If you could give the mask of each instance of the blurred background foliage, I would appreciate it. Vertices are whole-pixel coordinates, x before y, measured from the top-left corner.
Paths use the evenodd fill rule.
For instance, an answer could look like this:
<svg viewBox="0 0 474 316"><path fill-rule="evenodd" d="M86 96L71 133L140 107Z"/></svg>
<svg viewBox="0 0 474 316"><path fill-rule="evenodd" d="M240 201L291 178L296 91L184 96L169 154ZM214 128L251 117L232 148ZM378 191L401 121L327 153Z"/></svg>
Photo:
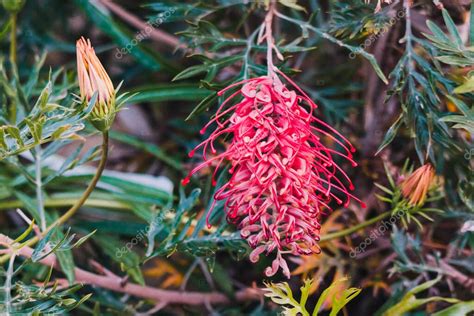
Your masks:
<svg viewBox="0 0 474 316"><path fill-rule="evenodd" d="M350 168L358 196L369 205L365 210L352 203L348 209L339 209L322 220L321 254L291 259L292 278L286 284L281 274L268 281L262 271L271 261L262 260L254 265L248 261L249 248L234 227L226 222L222 202L211 213L211 229L204 222L214 192L209 173L194 179L184 190L179 182L195 162L186 155L201 140L200 129L216 109L219 101L216 91L236 81L265 74L264 45L256 42L258 28L265 14L265 1L223 0L216 1L40 0L4 0L0 15L0 232L11 239L0 239L1 248L16 238L15 248L24 249L43 213L49 225L77 200L94 174L101 139L85 119L92 105L81 108L76 101L75 41L81 36L89 37L114 83L132 95L113 126L108 166L96 189L78 213L62 227L56 227L37 245L31 258L1 256L0 312L113 315L156 314L274 315L292 306L296 312L356 315L465 315L474 310L474 248L474 109L474 37L469 0L440 1L422 0L407 1L322 0L280 1L275 38L285 59L277 66L293 78L320 106L318 115L341 130L358 149L359 168ZM399 182L408 174L407 161L416 168L429 161L436 167L437 181L425 205L411 209L400 193ZM77 268L110 278L123 287L128 283L143 286L141 295L125 293L100 284L75 284ZM163 289L176 296L182 293L224 295L195 305L157 300L152 289ZM354 256L350 252L367 242L368 236L399 209L409 211ZM39 261L56 256L60 267L53 269ZM271 300L255 289L264 287ZM223 172L217 185L227 180ZM382 3L381 11L376 11L377 1Z"/></svg>

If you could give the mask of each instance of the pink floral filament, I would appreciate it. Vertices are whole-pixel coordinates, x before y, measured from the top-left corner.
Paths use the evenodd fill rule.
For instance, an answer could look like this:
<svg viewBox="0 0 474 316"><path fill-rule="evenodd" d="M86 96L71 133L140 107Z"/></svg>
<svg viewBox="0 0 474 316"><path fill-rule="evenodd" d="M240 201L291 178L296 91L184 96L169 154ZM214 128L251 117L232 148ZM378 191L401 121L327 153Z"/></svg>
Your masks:
<svg viewBox="0 0 474 316"><path fill-rule="evenodd" d="M334 201L347 207L351 199L363 203L349 192L355 188L344 170L334 160L334 156L343 157L354 166L358 165L353 159L354 148L349 141L327 124L314 116L314 111L317 107L313 101L287 77L280 73L296 90L289 89L275 76L264 76L244 81L231 86L242 85L241 89L233 94L222 103L214 117L201 131L202 135L211 124L217 126L208 138L189 153L191 158L197 150L202 149L204 161L190 172L183 181L184 185L188 183L192 175L204 167L214 166L213 182L215 186L215 176L224 161L229 161L231 165L229 170L230 180L216 191L214 196L215 200L224 200L228 220L238 225L242 235L254 249L249 259L256 262L260 254L264 252L269 253L276 249L278 253L273 265L265 271L268 276L273 275L281 267L288 277L290 272L280 252L285 251L306 256L320 251L318 246L320 225L320 216L331 209L330 202ZM225 136L231 136L230 143L219 154L214 145L217 140ZM328 148L322 144L321 137L330 138L344 150L338 151ZM219 92L220 96L231 87ZM210 151L212 158L206 156Z"/></svg>

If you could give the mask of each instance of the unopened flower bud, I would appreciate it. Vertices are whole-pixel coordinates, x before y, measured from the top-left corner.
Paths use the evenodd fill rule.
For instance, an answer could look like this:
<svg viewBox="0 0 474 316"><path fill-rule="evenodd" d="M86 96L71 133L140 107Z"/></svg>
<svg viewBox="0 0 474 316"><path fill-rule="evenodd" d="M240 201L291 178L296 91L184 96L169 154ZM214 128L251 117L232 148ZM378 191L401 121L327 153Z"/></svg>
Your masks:
<svg viewBox="0 0 474 316"><path fill-rule="evenodd" d="M81 97L84 102L89 102L97 91L97 98L91 113L90 118L91 123L100 131L107 131L111 126L115 117L116 110L115 103L115 97L116 93L111 80L95 53L90 41L81 37L76 44L78 75Z"/></svg>
<svg viewBox="0 0 474 316"><path fill-rule="evenodd" d="M435 177L435 173L434 169L431 164L427 163L413 172L412 174L401 183L401 190L404 197L409 200L410 204L415 205L421 205L425 202L429 189L433 183Z"/></svg>

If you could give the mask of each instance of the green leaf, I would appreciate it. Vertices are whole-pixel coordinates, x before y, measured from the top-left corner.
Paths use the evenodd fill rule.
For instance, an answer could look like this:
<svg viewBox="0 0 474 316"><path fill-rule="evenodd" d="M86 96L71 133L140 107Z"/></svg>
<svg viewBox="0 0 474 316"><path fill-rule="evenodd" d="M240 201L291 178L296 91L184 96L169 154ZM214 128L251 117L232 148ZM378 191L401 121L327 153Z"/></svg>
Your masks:
<svg viewBox="0 0 474 316"><path fill-rule="evenodd" d="M442 278L439 275L436 279L428 281L417 286L412 289L405 294L399 302L384 312L383 316L398 316L418 308L430 302L442 301L450 303L456 303L460 301L455 299L439 297L436 296L425 299L418 299L415 295L428 289L434 286Z"/></svg>
<svg viewBox="0 0 474 316"><path fill-rule="evenodd" d="M11 19L7 19L7 20L0 28L0 40L1 40L6 37L9 33L11 25Z"/></svg>
<svg viewBox="0 0 474 316"><path fill-rule="evenodd" d="M5 129L8 134L13 138L15 139L19 147L25 146L22 138L21 137L20 130L15 126L5 126Z"/></svg>
<svg viewBox="0 0 474 316"><path fill-rule="evenodd" d="M342 293L338 294L341 296L336 295L333 299L332 302L332 310L331 308L330 316L336 316L339 312L345 306L357 296L361 293L361 289L355 288L350 288L348 289L344 289Z"/></svg>
<svg viewBox="0 0 474 316"><path fill-rule="evenodd" d="M42 128L44 121L45 120L39 119L38 118L36 122L30 119L31 118L26 118L25 121L28 127L30 132L33 137L34 141L35 144L39 144L41 142L42 136Z"/></svg>
<svg viewBox="0 0 474 316"><path fill-rule="evenodd" d="M152 85L137 87L131 90L132 94L137 93L129 99L129 103L150 102L159 102L182 101L199 101L208 96L210 92L205 89L199 88L192 84L168 84L164 85Z"/></svg>
<svg viewBox="0 0 474 316"><path fill-rule="evenodd" d="M293 316L301 315L304 316L309 316L309 312L305 309L307 308L299 302L295 299L294 299L292 291L287 282L280 283L265 283L266 288L264 288L265 296L270 298L275 304L281 305L284 310L284 315ZM301 289L307 291L304 293L302 293L302 298L307 297L308 288L307 290L305 286ZM311 281L308 282L311 283Z"/></svg>
<svg viewBox="0 0 474 316"><path fill-rule="evenodd" d="M377 151L374 155L377 155L387 146L392 142L397 134L398 130L402 124L403 122L402 117L403 119L403 114L401 114L388 130L384 137L384 138Z"/></svg>
<svg viewBox="0 0 474 316"><path fill-rule="evenodd" d="M323 38L331 42L336 44L349 50L356 55L359 54L368 60L372 66L379 78L386 84L388 84L388 80L380 68L374 55L367 52L360 47L356 47L345 43L319 28L316 27L307 22L291 18L285 15L276 14L281 18L290 22L298 26L302 29L303 34L307 33L307 30L311 30Z"/></svg>
<svg viewBox="0 0 474 316"><path fill-rule="evenodd" d="M212 272L213 279L216 281L216 285L227 295L231 297L233 297L235 293L232 280L229 275L227 269L217 262L214 264L214 268Z"/></svg>
<svg viewBox="0 0 474 316"><path fill-rule="evenodd" d="M172 80L173 81L181 80L190 78L202 73L206 73L209 69L209 67L206 63L201 65L197 65L189 67L176 75Z"/></svg>
<svg viewBox="0 0 474 316"><path fill-rule="evenodd" d="M473 46L474 44L474 10L471 9L474 7L474 1L471 0L470 20L469 33L469 45Z"/></svg>
<svg viewBox="0 0 474 316"><path fill-rule="evenodd" d="M193 110L188 116L185 120L186 121L190 119L196 115L203 112L204 111L212 104L216 102L218 100L218 96L217 93L212 93L202 100Z"/></svg>
<svg viewBox="0 0 474 316"><path fill-rule="evenodd" d="M93 230L92 232L82 237L76 241L72 247L73 248L79 247L81 245L91 237L97 232L97 230Z"/></svg>
<svg viewBox="0 0 474 316"><path fill-rule="evenodd" d="M445 23L452 38L457 46L458 47L463 47L463 42L461 37L456 27L455 23L454 23L446 9L443 8L442 12L444 20Z"/></svg>
<svg viewBox="0 0 474 316"><path fill-rule="evenodd" d="M282 306L284 310L284 315L299 315L308 316L310 315L306 308L306 304L313 280L307 279L301 289L301 296L300 301L296 300L287 282L273 284L275 283L265 283L264 295L269 298L275 303ZM329 316L336 316L340 310L358 295L362 289L352 288L342 289L342 292L330 298L332 301L332 308ZM312 316L317 316L323 304L327 299L332 290L342 282L347 281L347 278L342 278L335 281L327 288L323 292L319 298L313 311Z"/></svg>
<svg viewBox="0 0 474 316"><path fill-rule="evenodd" d="M59 249L55 254L59 262L62 271L65 275L70 285L73 285L75 280L75 265L73 255L71 249ZM66 236L64 234L61 230L57 230L57 232L54 238L54 243L61 243L62 240L65 240Z"/></svg>
<svg viewBox="0 0 474 316"><path fill-rule="evenodd" d="M279 0L279 3L290 8L291 8L302 11L307 12L305 8L302 6L297 4L297 0Z"/></svg>
<svg viewBox="0 0 474 316"><path fill-rule="evenodd" d="M453 90L454 93L462 94L465 93L469 93L474 91L474 75L471 75L471 76L467 78L467 80L460 86Z"/></svg>
<svg viewBox="0 0 474 316"><path fill-rule="evenodd" d="M442 310L431 315L434 316L451 316L453 315L460 316L464 315L465 316L474 311L474 299L473 301L461 302Z"/></svg>
<svg viewBox="0 0 474 316"><path fill-rule="evenodd" d="M43 250L44 252L46 246L50 240L56 230L57 229L51 229L39 242L33 252L31 258L33 262L37 262L39 260L43 257Z"/></svg>
<svg viewBox="0 0 474 316"><path fill-rule="evenodd" d="M3 150L7 150L8 148L5 137L6 137L6 135L5 130L6 130L5 126L1 126L0 129L0 148Z"/></svg>
<svg viewBox="0 0 474 316"><path fill-rule="evenodd" d="M157 145L143 141L136 137L127 134L114 131L110 131L110 137L113 139L126 144L133 146L146 152L154 156L168 165L172 167L176 170L182 170L182 165L179 161L172 157L171 157L160 148Z"/></svg>

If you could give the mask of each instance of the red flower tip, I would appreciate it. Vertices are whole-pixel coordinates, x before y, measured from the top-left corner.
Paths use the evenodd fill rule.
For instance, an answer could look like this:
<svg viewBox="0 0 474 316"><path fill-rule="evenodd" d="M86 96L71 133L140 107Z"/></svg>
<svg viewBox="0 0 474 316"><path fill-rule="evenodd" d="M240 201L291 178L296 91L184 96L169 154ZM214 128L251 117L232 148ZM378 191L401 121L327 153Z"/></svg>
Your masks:
<svg viewBox="0 0 474 316"><path fill-rule="evenodd" d="M189 184L190 180L190 177L188 177L184 178L181 182L182 186L187 186L185 185Z"/></svg>

